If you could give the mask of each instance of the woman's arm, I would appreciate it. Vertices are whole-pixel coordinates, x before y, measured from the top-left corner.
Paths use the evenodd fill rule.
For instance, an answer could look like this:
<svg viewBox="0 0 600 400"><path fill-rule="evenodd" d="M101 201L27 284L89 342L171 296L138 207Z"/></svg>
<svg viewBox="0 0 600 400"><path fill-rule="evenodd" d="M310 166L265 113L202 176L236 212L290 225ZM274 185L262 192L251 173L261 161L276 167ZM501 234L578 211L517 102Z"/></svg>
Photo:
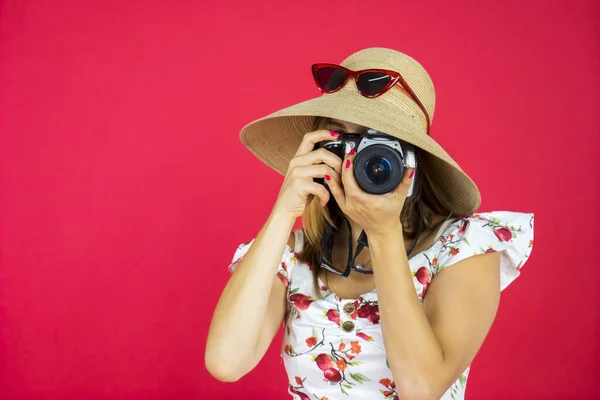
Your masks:
<svg viewBox="0 0 600 400"><path fill-rule="evenodd" d="M500 287L500 252L470 257L438 273L432 281L422 307L416 293L403 242L402 228L399 223L395 229L381 236L369 236L369 247L371 252L375 283L377 290L384 343L388 360L401 399L439 399L472 361L484 340L494 320L499 303Z"/></svg>
<svg viewBox="0 0 600 400"><path fill-rule="evenodd" d="M231 382L237 380L253 369L263 356L283 321L286 307L286 287L276 275L277 269L281 261L289 237L289 242L293 247L293 237L291 233L296 218L288 213L274 210L257 236L225 287L215 310L208 334L205 356L206 369L218 380Z"/></svg>
<svg viewBox="0 0 600 400"><path fill-rule="evenodd" d="M329 201L330 195L324 185L315 182L314 178L323 178L327 176L338 180L341 172L341 159L332 153L322 148L313 151L316 143L336 137L341 134L324 130L306 133L294 157L290 162L280 193L270 216L227 284L217 305L209 331L205 357L205 363L209 372L218 379L225 381L235 381L248 372L259 362L271 342L283 319L286 307L285 286L274 277L284 254L287 239L290 235L297 218L304 214L310 195L323 206Z"/></svg>

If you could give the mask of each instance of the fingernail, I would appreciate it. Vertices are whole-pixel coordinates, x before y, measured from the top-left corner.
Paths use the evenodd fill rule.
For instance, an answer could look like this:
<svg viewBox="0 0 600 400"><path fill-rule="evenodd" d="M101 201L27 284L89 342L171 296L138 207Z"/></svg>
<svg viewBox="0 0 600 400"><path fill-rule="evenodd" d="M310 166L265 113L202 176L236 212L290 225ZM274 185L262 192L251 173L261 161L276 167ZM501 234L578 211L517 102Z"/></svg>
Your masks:
<svg viewBox="0 0 600 400"><path fill-rule="evenodd" d="M330 132L331 136L332 136L336 137L340 135L340 134L341 133L332 131Z"/></svg>
<svg viewBox="0 0 600 400"><path fill-rule="evenodd" d="M412 178L414 174L415 170L413 169L410 174L409 177L410 178Z"/></svg>
<svg viewBox="0 0 600 400"><path fill-rule="evenodd" d="M347 160L346 163L346 168L348 169L350 166L350 160Z"/></svg>
<svg viewBox="0 0 600 400"><path fill-rule="evenodd" d="M354 148L353 148L349 151L348 155L351 156L355 154L356 154L356 152Z"/></svg>
<svg viewBox="0 0 600 400"><path fill-rule="evenodd" d="M325 179L328 181L332 179L331 178L330 175L325 175Z"/></svg>

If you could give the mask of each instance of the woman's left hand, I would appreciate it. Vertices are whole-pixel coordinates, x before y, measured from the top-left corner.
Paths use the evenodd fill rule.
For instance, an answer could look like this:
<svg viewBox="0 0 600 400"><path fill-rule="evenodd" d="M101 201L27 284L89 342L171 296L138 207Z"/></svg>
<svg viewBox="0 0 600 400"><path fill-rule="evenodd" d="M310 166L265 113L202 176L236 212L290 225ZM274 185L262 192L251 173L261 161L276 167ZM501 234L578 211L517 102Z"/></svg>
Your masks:
<svg viewBox="0 0 600 400"><path fill-rule="evenodd" d="M354 176L354 161L356 154L353 148L343 161L341 183L335 179L330 177L327 182L332 194L345 215L363 228L368 237L381 236L394 231L401 227L400 216L414 173L414 169L408 167L401 182L397 188L391 192L381 195L375 195L367 193L360 188Z"/></svg>

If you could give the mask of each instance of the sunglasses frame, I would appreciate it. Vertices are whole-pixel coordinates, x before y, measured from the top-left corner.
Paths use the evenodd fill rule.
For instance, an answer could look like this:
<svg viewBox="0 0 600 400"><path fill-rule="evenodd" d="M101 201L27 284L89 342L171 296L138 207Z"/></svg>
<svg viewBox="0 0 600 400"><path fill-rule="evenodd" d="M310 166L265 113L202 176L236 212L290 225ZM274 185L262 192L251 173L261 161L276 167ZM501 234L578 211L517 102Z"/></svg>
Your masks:
<svg viewBox="0 0 600 400"><path fill-rule="evenodd" d="M355 84L360 94L368 98L376 98L388 91L390 88L395 87L413 99L421 109L425 115L427 125L426 130L427 135L429 135L430 127L430 119L426 109L400 73L394 71L383 69L369 69L354 71L336 64L322 63L312 64L311 70L314 80L321 93L331 94L336 92L343 88L351 77L355 79ZM359 78L361 74L375 72L389 75L391 78L390 82L380 91L372 95L363 92L359 85ZM334 68L343 71L346 76L344 81L336 88L332 90L328 90L322 87L318 78L318 71L323 68Z"/></svg>

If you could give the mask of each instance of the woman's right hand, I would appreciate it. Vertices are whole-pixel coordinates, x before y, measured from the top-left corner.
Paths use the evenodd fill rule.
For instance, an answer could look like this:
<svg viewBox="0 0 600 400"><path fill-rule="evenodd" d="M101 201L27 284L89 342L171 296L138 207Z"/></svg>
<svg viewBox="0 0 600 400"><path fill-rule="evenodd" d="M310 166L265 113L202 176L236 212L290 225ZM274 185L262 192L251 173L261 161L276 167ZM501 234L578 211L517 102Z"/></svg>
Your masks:
<svg viewBox="0 0 600 400"><path fill-rule="evenodd" d="M334 179L341 183L342 160L331 152L323 148L313 150L316 143L334 139L339 136L339 133L326 130L318 130L305 134L296 154L289 164L287 172L275 205L276 210L288 213L297 218L303 214L307 205L308 195L313 195L319 198L321 205L325 206L330 199L330 194L325 186L313 181L314 178L325 178L326 174L330 179Z"/></svg>

